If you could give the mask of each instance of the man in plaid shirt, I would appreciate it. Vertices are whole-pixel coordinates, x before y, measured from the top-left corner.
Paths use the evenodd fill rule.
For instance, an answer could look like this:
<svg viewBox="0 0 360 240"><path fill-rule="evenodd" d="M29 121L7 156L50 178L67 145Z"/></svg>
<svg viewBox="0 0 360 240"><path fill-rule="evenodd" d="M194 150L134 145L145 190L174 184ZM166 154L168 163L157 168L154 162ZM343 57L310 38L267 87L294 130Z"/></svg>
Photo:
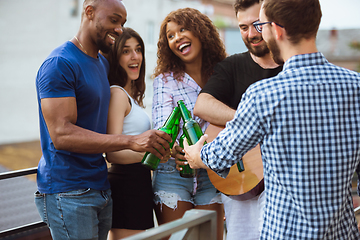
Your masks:
<svg viewBox="0 0 360 240"><path fill-rule="evenodd" d="M259 81L250 86L242 98L233 120L227 123L226 127L214 141L203 146L206 136L201 138L198 143L190 147L185 143L185 152L191 168L210 168L225 178L230 167L248 151L260 143L263 162L266 199L264 218L261 239L267 240L274 239L360 239L360 235L354 213L351 190L351 180L360 159L360 75L355 72L330 64L316 48L316 36L322 15L319 0L265 0L260 11L260 21L254 25L267 43L274 59L279 64L284 62L283 71L275 77Z"/></svg>

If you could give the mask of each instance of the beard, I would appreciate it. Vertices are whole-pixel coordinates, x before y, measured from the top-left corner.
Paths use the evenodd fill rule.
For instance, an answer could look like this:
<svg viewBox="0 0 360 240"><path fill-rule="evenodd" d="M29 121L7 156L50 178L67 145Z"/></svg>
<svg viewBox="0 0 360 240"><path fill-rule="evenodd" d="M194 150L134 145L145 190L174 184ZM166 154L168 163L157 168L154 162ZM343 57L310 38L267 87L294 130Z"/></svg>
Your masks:
<svg viewBox="0 0 360 240"><path fill-rule="evenodd" d="M100 39L97 39L96 43L100 51L104 53L109 53L111 49L111 46L107 45L104 40Z"/></svg>
<svg viewBox="0 0 360 240"><path fill-rule="evenodd" d="M268 47L270 50L271 57L273 58L274 62L278 64L279 65L283 65L284 63L284 61L282 57L281 58L281 53L279 48L276 42L275 42L274 38L271 38L267 43Z"/></svg>
<svg viewBox="0 0 360 240"><path fill-rule="evenodd" d="M106 42L107 34L108 34L105 30L101 23L98 20L96 26L97 31L96 35L97 39L96 40L96 44L100 51L104 53L109 53L112 47L112 45L110 45ZM118 34L116 33L114 34L118 36ZM105 36L102 35L105 33Z"/></svg>
<svg viewBox="0 0 360 240"><path fill-rule="evenodd" d="M255 47L251 45L251 42L256 41L263 41L263 38L261 37L255 37L250 39L248 38L243 40L246 46L250 53L251 53L257 57L263 57L269 53L270 52L268 47L265 42L262 42L262 44L258 46L255 46Z"/></svg>

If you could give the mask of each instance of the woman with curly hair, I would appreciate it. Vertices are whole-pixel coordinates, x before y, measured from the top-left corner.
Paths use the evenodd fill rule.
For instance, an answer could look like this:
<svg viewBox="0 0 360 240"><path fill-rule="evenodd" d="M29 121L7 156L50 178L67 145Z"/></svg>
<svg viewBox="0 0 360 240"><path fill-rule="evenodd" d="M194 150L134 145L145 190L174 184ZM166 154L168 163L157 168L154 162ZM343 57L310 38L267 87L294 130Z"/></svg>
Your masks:
<svg viewBox="0 0 360 240"><path fill-rule="evenodd" d="M185 8L170 12L162 22L158 44L157 63L154 73L154 78L153 88L154 92L152 110L153 128L160 128L179 100L183 100L191 114L205 132L208 123L193 115L193 110L198 94L207 82L215 65L226 57L225 47L216 28L208 17L195 9ZM190 209L205 209L217 211L218 225L217 229L218 239L223 239L223 207L221 201L220 194L211 183L205 169L200 169L194 178L185 178L181 177L176 165L175 159L171 157L167 163L160 163L153 176L153 188L155 200L155 209L159 225L182 217L185 212ZM173 157L180 159L185 158L177 152L179 146L173 148Z"/></svg>
<svg viewBox="0 0 360 240"><path fill-rule="evenodd" d="M110 68L108 79L111 87L110 89L111 95L109 107L107 133L112 134L138 135L151 128L151 122L149 117L144 110L143 101L145 89L145 52L143 40L137 32L130 28L123 28L123 32L116 40L110 52L106 56L109 62ZM112 227L109 233L110 240L123 238L140 232L154 226L153 217L153 209L154 205L150 170L143 167L140 163L145 153L136 152L131 150L122 150L120 151L107 153L107 159L111 164L108 175L112 193L113 205Z"/></svg>

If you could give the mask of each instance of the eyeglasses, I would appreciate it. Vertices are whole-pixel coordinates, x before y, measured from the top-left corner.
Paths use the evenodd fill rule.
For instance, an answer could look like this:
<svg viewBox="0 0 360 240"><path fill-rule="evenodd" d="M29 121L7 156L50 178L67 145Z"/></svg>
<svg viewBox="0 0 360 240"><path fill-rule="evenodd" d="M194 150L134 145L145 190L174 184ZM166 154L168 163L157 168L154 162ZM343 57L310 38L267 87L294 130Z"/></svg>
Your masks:
<svg viewBox="0 0 360 240"><path fill-rule="evenodd" d="M280 27L283 28L283 26L274 22L270 21L261 23L262 22L257 21L253 23L253 25L258 32L261 33L262 33L262 31L263 25L268 24L274 23Z"/></svg>

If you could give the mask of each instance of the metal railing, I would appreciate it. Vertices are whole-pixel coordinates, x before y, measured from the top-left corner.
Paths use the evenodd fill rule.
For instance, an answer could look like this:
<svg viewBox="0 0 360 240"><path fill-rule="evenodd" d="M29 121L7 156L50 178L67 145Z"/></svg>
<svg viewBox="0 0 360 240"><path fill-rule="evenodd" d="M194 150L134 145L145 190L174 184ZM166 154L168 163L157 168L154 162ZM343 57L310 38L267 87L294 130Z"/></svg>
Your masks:
<svg viewBox="0 0 360 240"><path fill-rule="evenodd" d="M10 237L13 236L18 236L24 233L37 232L37 230L42 229L47 229L47 227L45 223L41 221L37 221L39 222L35 222L17 227L0 231L0 238L3 239L14 239ZM33 167L33 168L11 171L0 173L0 180L8 179L18 177L29 175L38 173L37 172L37 167Z"/></svg>
<svg viewBox="0 0 360 240"><path fill-rule="evenodd" d="M12 178L17 177L24 176L32 174L36 174L37 172L37 167L32 167L34 168L31 168L19 170L12 171L0 173L0 180Z"/></svg>
<svg viewBox="0 0 360 240"><path fill-rule="evenodd" d="M143 232L123 239L124 240L156 240L171 235L169 240L180 240L184 239L191 240L216 240L216 234L217 229L216 225L216 211L191 209L185 212L184 216L180 219L149 229Z"/></svg>
<svg viewBox="0 0 360 240"><path fill-rule="evenodd" d="M147 230L143 232L124 239L125 240L141 240L145 239L150 240L156 240L171 235L169 240L178 240L182 239L197 240L216 240L216 211L200 210L193 209L186 212L182 218ZM21 235L27 232L36 232L37 230L47 228L46 224L40 221L17 227L1 231L0 232L0 239L17 239L15 238L11 238L11 236ZM24 176L37 173L37 167L31 168L0 173L0 180ZM360 206L354 210L356 214L360 214ZM355 190L352 194L356 194Z"/></svg>
<svg viewBox="0 0 360 240"><path fill-rule="evenodd" d="M360 206L356 208L355 208L354 212L355 210L355 215L360 213Z"/></svg>
<svg viewBox="0 0 360 240"><path fill-rule="evenodd" d="M200 210L193 209L186 212L182 218L166 224L148 230L142 233L126 238L127 240L146 239L150 240L153 239L159 239L163 237L171 235L170 240L178 240L182 239L197 240L216 240L216 211ZM1 231L0 232L0 239L16 239L27 235L36 233L42 229L48 229L45 223L40 221ZM37 173L37 167L0 173L0 180L24 176Z"/></svg>

